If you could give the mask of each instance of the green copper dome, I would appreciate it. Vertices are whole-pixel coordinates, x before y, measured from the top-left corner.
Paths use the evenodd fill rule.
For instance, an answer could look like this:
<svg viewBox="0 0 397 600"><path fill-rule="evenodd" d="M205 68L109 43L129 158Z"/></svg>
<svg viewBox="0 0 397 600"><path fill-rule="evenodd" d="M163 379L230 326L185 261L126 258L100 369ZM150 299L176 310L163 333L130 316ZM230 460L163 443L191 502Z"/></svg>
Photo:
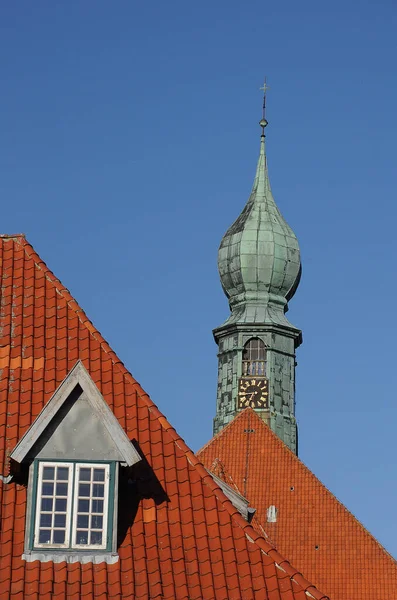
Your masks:
<svg viewBox="0 0 397 600"><path fill-rule="evenodd" d="M251 194L241 214L225 234L221 242L218 255L218 267L222 285L230 305L231 315L225 324L232 323L271 323L292 327L284 315L287 310L287 302L294 294L299 283L301 268L299 246L295 235L282 216L274 200L270 187L265 150L265 140L264 129L268 122L261 120L262 130L260 154L255 178Z"/></svg>

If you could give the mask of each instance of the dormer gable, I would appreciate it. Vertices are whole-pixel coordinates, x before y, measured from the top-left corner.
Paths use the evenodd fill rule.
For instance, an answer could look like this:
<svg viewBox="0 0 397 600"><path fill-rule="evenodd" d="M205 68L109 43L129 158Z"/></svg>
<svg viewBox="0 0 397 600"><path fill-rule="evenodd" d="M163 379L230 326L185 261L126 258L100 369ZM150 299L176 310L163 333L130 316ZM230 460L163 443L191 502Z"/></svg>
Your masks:
<svg viewBox="0 0 397 600"><path fill-rule="evenodd" d="M32 424L20 440L10 455L11 460L17 463L30 462L36 458L79 460L111 460L119 462L124 466L131 466L141 460L138 453L107 404L80 359L58 388Z"/></svg>

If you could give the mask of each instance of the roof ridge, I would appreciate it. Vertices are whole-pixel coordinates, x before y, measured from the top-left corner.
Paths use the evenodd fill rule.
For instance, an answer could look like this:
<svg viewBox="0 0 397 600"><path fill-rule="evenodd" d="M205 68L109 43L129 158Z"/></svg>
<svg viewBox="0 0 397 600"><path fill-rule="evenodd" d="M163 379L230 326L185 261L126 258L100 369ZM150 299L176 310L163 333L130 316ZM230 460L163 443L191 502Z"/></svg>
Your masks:
<svg viewBox="0 0 397 600"><path fill-rule="evenodd" d="M301 468L313 477L314 477L317 482L346 512L350 519L357 523L362 531L385 553L392 563L397 564L397 561L388 551L372 534L361 522L326 485L320 479L272 430L251 407L247 407L242 411L197 452L198 456L211 444L213 440L217 439L231 427L231 425L248 413L255 418L260 425L273 440L280 447L285 451L290 454L293 460L299 464Z"/></svg>
<svg viewBox="0 0 397 600"><path fill-rule="evenodd" d="M23 233L17 233L15 234L0 234L0 238L5 239L12 239L19 238L26 239L25 234Z"/></svg>
<svg viewBox="0 0 397 600"><path fill-rule="evenodd" d="M149 396L135 379L122 362L99 331L94 326L78 303L69 291L48 267L24 236L18 236L18 242L22 244L29 258L33 259L38 268L42 270L46 277L54 286L59 294L65 298L69 307L75 311L82 324L86 326L90 333L100 342L103 349L111 358L115 367L119 368L126 379L130 381L140 396L147 404L149 410L158 421L164 430L170 435L174 442L185 455L190 465L196 469L203 482L214 494L236 523L244 532L248 540L257 544L262 552L270 557L275 563L277 567L285 571L295 583L302 587L305 593L318 600L330 600L314 586L298 571L263 537L243 518L194 453L176 431Z"/></svg>

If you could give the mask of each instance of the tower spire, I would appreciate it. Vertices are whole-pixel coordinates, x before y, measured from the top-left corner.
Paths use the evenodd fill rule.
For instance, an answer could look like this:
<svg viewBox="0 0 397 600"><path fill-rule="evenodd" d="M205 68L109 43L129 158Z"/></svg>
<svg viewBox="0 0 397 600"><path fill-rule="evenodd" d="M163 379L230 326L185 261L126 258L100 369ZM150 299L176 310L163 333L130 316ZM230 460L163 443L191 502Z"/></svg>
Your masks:
<svg viewBox="0 0 397 600"><path fill-rule="evenodd" d="M290 323L286 316L289 301L293 296L298 286L301 272L299 246L295 235L282 216L273 197L269 180L265 147L265 129L268 124L266 117L266 93L269 88L265 78L264 85L260 88L263 92L262 118L259 123L262 129L259 158L253 186L248 201L240 214L224 235L218 253L218 268L223 289L229 301L230 314L226 321L212 332L219 347L219 372L216 416L214 422L214 433L220 430L241 410L248 406L254 409L293 451L297 451L295 408L295 351L302 339L300 330Z"/></svg>

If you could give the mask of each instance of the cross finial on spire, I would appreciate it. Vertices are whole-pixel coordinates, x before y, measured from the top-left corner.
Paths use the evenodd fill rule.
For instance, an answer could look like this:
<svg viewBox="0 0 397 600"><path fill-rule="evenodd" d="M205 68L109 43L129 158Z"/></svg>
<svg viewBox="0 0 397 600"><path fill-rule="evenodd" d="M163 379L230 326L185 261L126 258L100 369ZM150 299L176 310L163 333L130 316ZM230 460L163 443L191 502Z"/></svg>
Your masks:
<svg viewBox="0 0 397 600"><path fill-rule="evenodd" d="M270 89L268 85L267 86L266 76L264 82L264 83L260 90L263 91L263 101L262 114L262 118L259 124L262 128L262 134L264 137L264 130L268 123L266 119L266 93L268 89Z"/></svg>

